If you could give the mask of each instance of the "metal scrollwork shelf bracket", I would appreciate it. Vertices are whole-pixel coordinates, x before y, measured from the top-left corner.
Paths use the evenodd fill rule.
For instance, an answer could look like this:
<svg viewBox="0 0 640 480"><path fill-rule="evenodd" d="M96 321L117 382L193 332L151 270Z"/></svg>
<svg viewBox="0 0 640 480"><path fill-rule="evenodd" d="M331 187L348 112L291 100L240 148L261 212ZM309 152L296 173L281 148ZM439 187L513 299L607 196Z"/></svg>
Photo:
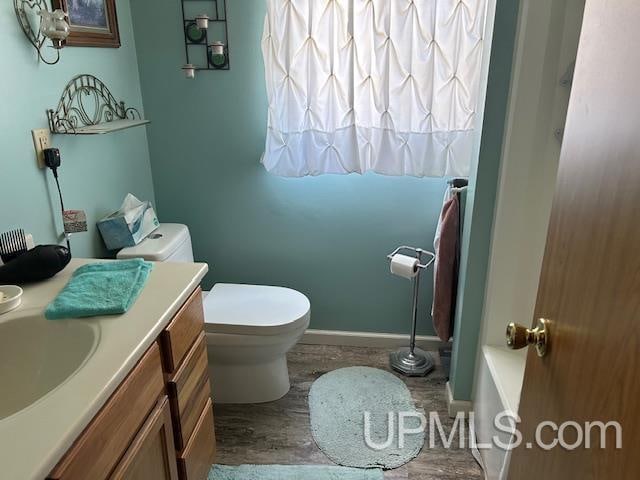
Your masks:
<svg viewBox="0 0 640 480"><path fill-rule="evenodd" d="M56 110L51 109L47 111L49 126L52 133L59 134L90 134L101 133L145 124L150 122L142 119L138 109L127 107L124 102L116 100L104 83L94 76L87 74L83 74L75 77L68 83L57 106ZM127 121L125 127L109 129L109 125L113 125L118 121Z"/></svg>

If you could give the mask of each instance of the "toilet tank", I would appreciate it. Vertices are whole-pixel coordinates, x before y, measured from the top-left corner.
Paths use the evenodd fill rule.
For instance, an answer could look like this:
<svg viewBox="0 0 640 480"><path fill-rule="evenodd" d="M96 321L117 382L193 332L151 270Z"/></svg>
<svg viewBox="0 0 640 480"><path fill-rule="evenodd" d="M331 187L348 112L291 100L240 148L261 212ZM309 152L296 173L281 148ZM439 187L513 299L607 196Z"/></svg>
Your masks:
<svg viewBox="0 0 640 480"><path fill-rule="evenodd" d="M193 262L194 260L190 234L187 226L180 224L160 224L160 226L148 237L136 246L124 248L118 252L117 259L142 258L149 261L166 262Z"/></svg>

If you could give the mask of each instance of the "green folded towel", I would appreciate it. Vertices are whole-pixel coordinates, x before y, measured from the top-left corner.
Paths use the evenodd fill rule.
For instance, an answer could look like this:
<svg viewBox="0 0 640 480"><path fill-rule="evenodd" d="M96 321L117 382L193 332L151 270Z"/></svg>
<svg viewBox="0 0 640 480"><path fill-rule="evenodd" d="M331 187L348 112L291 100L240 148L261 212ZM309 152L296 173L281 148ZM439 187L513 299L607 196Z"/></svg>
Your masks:
<svg viewBox="0 0 640 480"><path fill-rule="evenodd" d="M98 316L103 315L115 315L125 313L134 304L145 285L153 265L140 259L95 263L82 266L75 271L67 284L61 292L47 307L45 311L45 317L50 320Z"/></svg>

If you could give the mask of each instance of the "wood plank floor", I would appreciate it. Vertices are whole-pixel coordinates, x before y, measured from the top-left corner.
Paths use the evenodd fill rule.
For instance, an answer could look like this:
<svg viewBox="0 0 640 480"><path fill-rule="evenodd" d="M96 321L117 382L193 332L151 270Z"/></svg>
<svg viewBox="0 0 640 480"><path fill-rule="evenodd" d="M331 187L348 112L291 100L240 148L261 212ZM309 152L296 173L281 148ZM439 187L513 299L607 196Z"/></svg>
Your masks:
<svg viewBox="0 0 640 480"><path fill-rule="evenodd" d="M289 393L279 401L257 405L215 405L215 420L218 451L216 461L221 464L234 465L246 463L261 464L331 464L330 460L315 445L310 429L307 396L312 383L323 374L336 369L351 366L369 366L390 371L387 364L388 350L375 348L297 345L288 356L292 387ZM409 463L397 469L385 472L385 480L416 480L483 479L483 474L468 449L459 449L457 436L450 449L445 449L438 437L433 448L429 448L428 431L427 440L421 454ZM444 373L438 368L426 378L409 378L401 377L408 387L417 406L423 408L425 412L438 412L447 435L453 422L448 420Z"/></svg>

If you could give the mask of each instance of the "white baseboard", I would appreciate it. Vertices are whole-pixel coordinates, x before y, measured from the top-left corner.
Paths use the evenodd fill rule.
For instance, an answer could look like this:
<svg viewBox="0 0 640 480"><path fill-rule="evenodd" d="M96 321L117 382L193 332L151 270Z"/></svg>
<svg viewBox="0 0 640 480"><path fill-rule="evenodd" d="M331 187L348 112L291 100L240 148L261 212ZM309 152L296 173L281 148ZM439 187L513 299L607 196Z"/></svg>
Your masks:
<svg viewBox="0 0 640 480"><path fill-rule="evenodd" d="M454 400L452 392L450 382L446 382L446 389L448 409L448 413L451 418L455 418L458 413L464 413L466 417L473 409L471 401Z"/></svg>
<svg viewBox="0 0 640 480"><path fill-rule="evenodd" d="M409 340L409 335L382 333L343 331L320 330L308 329L299 343L314 345L330 345L385 348L391 349L408 346ZM426 351L437 352L439 347L446 345L437 336L416 336L416 346Z"/></svg>

